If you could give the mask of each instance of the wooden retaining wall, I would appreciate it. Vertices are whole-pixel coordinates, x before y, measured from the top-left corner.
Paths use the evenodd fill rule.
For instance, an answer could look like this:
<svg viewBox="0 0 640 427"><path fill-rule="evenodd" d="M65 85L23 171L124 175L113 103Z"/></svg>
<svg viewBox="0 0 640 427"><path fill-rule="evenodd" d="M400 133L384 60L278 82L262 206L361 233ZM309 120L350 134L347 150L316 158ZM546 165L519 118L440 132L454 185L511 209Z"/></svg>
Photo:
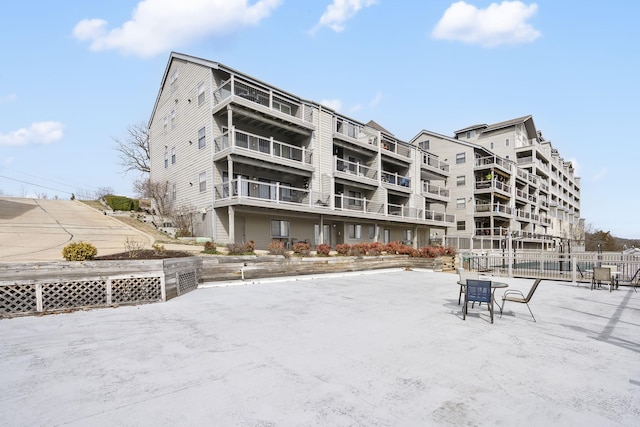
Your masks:
<svg viewBox="0 0 640 427"><path fill-rule="evenodd" d="M282 256L239 257L229 256L221 256L203 257L202 273L201 282L210 282L236 280L248 280L271 277L322 274L341 272L363 271L379 269L398 268L414 268L431 269L435 271L455 271L454 262L454 257L432 258L415 258L404 255L384 255L368 257L296 257L286 258Z"/></svg>
<svg viewBox="0 0 640 427"><path fill-rule="evenodd" d="M147 260L62 262L0 263L0 317L8 317L27 314L37 314L86 308L109 307L163 301L197 288L202 262L200 256L159 260Z"/></svg>

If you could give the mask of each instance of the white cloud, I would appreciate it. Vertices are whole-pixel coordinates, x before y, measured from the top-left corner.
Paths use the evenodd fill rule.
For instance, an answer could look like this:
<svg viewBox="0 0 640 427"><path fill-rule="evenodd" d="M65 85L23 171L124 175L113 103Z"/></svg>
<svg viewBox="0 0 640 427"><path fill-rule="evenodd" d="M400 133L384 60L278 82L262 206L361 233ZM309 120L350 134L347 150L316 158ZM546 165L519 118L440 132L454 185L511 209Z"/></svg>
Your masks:
<svg viewBox="0 0 640 427"><path fill-rule="evenodd" d="M381 102L382 98L382 93L379 91L377 91L375 97L370 101L369 105L370 107L374 107L378 105Z"/></svg>
<svg viewBox="0 0 640 427"><path fill-rule="evenodd" d="M333 99L331 100L323 100L319 103L322 105L332 109L339 112L342 107L342 102L338 99Z"/></svg>
<svg viewBox="0 0 640 427"><path fill-rule="evenodd" d="M246 27L256 25L281 4L282 0L260 0L251 5L247 4L249 0L191 0L184 2L169 0L144 0L139 3L133 12L131 19L120 26L111 30L107 29L108 22L102 19L84 19L73 28L73 36L78 40L90 42L90 49L94 51L114 50L143 57L150 57L187 44L190 42L210 36L217 36L232 33Z"/></svg>
<svg viewBox="0 0 640 427"><path fill-rule="evenodd" d="M377 3L377 0L333 0L333 3L327 6L327 8L321 17L316 29L321 26L328 26L336 32L340 32L344 30L346 21L354 16L361 8L371 6Z"/></svg>
<svg viewBox="0 0 640 427"><path fill-rule="evenodd" d="M0 96L0 104L10 103L16 100L17 100L17 95L12 93L2 96Z"/></svg>
<svg viewBox="0 0 640 427"><path fill-rule="evenodd" d="M450 6L445 12L433 31L431 36L437 39L460 41L471 44L477 44L487 47L491 47L503 44L516 44L532 42L540 36L540 32L526 22L530 18L537 12L537 4L526 5L519 1L504 1L499 4L494 2L485 9L480 9L463 1L458 1Z"/></svg>
<svg viewBox="0 0 640 427"><path fill-rule="evenodd" d="M354 114L362 110L363 108L362 104L360 104L358 103L349 108L349 112L350 114Z"/></svg>
<svg viewBox="0 0 640 427"><path fill-rule="evenodd" d="M607 168L603 168L594 175L592 179L594 180L592 181L598 182L603 181L606 177L608 173L608 169Z"/></svg>
<svg viewBox="0 0 640 427"><path fill-rule="evenodd" d="M61 123L53 121L48 121L44 122L33 122L29 128L22 128L12 132L5 134L0 133L0 146L21 146L33 144L48 144L60 140L63 136L63 126Z"/></svg>

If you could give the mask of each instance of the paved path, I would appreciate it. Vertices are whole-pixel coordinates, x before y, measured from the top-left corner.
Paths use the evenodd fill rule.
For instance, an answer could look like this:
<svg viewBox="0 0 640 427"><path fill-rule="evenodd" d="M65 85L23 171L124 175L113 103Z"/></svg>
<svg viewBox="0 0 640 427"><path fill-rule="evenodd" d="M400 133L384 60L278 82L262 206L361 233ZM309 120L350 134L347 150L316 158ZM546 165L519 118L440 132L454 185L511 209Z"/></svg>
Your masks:
<svg viewBox="0 0 640 427"><path fill-rule="evenodd" d="M32 199L0 197L0 262L33 261L62 261L61 250L71 241L87 241L96 246L100 255L123 252L126 239L134 239L148 247L152 244L150 237L141 232L78 201Z"/></svg>

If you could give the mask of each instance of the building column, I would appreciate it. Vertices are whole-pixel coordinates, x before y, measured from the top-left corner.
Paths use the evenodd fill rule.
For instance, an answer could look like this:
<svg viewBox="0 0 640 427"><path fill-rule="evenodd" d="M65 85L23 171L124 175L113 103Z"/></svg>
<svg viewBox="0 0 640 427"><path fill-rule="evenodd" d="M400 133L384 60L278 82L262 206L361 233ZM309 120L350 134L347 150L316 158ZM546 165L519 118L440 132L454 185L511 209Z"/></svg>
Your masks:
<svg viewBox="0 0 640 427"><path fill-rule="evenodd" d="M233 206L228 206L229 229L229 242L234 243L235 243L235 210Z"/></svg>

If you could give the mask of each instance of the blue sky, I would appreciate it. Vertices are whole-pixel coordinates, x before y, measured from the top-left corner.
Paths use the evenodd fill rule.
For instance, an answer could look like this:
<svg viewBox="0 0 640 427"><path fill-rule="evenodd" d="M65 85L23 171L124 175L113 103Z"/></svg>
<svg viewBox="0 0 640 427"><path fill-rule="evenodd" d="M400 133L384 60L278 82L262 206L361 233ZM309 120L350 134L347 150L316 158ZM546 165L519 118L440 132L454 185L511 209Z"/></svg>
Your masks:
<svg viewBox="0 0 640 427"><path fill-rule="evenodd" d="M0 195L62 197L111 186L118 194L133 195L131 183L138 176L134 173L123 174L112 138L124 138L129 126L149 119L169 54L172 50L217 61L307 99L325 103L358 120L375 120L401 139L409 140L423 128L450 136L456 130L477 123L493 123L532 113L536 126L566 160L572 161L581 180L581 209L587 224L620 237L640 238L640 197L635 189L640 150L628 124L639 123L639 1L602 2L578 0L503 1L297 0L113 0L106 2L24 0L5 4L0 19L0 40L4 56L0 82Z"/></svg>

